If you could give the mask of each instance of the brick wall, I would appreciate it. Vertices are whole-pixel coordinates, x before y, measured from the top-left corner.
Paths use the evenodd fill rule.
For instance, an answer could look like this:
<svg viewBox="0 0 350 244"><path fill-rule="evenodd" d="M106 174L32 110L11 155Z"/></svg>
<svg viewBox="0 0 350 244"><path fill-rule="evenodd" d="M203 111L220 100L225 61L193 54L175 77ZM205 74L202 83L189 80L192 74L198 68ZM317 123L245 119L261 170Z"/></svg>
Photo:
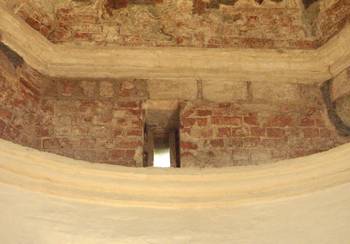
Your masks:
<svg viewBox="0 0 350 244"><path fill-rule="evenodd" d="M56 20L54 8L55 8L52 0L35 0L31 1L31 0L27 1L17 0L0 0L3 2L19 16L28 24L34 29L41 33L43 36L48 37L55 27L55 18Z"/></svg>
<svg viewBox="0 0 350 244"><path fill-rule="evenodd" d="M21 59L11 52L7 47L0 43L0 138L2 138L16 143L37 148L41 145L37 137L37 133L40 128L38 112L40 104L40 87L43 81L38 73L23 64Z"/></svg>
<svg viewBox="0 0 350 244"><path fill-rule="evenodd" d="M318 36L319 34L319 42L324 43L340 31L341 31L344 26L348 23L350 23L350 1L346 0L336 0L333 4L322 9L317 19L317 23L319 31Z"/></svg>
<svg viewBox="0 0 350 244"><path fill-rule="evenodd" d="M126 8L114 10L112 15L106 14L99 18L96 9L85 5L57 9L57 27L49 39L54 42L90 42L101 45L112 43L121 46L176 46L217 48L232 47L255 48L314 48L313 40L306 35L306 30L301 18L301 11L296 8L280 8L262 7L221 5L221 8L207 8L202 11L195 11L197 5L193 5L190 1L182 1L175 3L168 2L145 7L144 5L132 5ZM167 11L162 10L167 7Z"/></svg>
<svg viewBox="0 0 350 244"><path fill-rule="evenodd" d="M345 142L349 141L349 137L341 137L328 119L319 86L292 83L221 81L200 81L196 80L178 81L123 79L117 80L71 80L46 78L27 66L20 57L1 44L0 49L0 138L24 145L74 158L97 162L141 167L143 155L145 112L144 101L180 101L180 137L181 163L183 167L196 166L202 167L211 166L226 166L267 162L307 155L326 150ZM339 82L347 81L348 69L335 78L332 96L339 93Z"/></svg>
<svg viewBox="0 0 350 244"><path fill-rule="evenodd" d="M309 7L313 10L304 11L301 6L291 1L274 2L259 4L252 1L248 3L242 3L238 1L210 1L195 0L191 1L122 1L120 6L113 9L102 1L63 1L48 7L35 1L28 1L24 3L16 1L6 1L11 8L16 9L16 13L35 29L39 31L51 41L55 43L70 42L103 45L112 43L121 46L173 46L222 48L229 47L256 48L289 48L306 49L317 48L339 32L349 19L349 4L347 0L333 0L330 6L326 0L318 1L322 7Z"/></svg>
<svg viewBox="0 0 350 244"><path fill-rule="evenodd" d="M329 123L318 86L289 84L283 87L278 91L262 83L250 84L247 88L250 95L243 99L230 102L213 102L202 100L183 103L180 115L181 124L180 135L181 163L183 167L197 166L202 167L212 166L217 167L237 165L244 165L262 163L303 156L327 150L349 139L340 137L333 126Z"/></svg>
<svg viewBox="0 0 350 244"><path fill-rule="evenodd" d="M1 43L0 48L0 138L27 146L73 158L87 160L93 162L108 163L129 166L141 166L143 158L143 146L144 112L142 106L143 101L147 96L145 80L116 80L112 81L58 80L46 78L27 66L22 59Z"/></svg>
<svg viewBox="0 0 350 244"><path fill-rule="evenodd" d="M349 19L350 8L347 0L333 0L331 5L327 4L328 0L318 0L320 6L327 5L326 7L310 7L311 10L304 11L302 5L292 1L252 1L248 3L241 1L204 1L200 0L176 1L172 0L164 1L151 0L139 1L111 1L115 4L103 4L103 1L60 1L49 8L37 1L28 1L24 3L17 0L5 0L26 22L45 36L54 43L72 42L99 45L115 44L119 46L150 46L165 47L169 46L223 48L233 47L246 48L285 48L308 49L317 48L339 32Z"/></svg>
<svg viewBox="0 0 350 244"><path fill-rule="evenodd" d="M45 129L41 135L42 139L42 146L43 150L60 154L74 158L86 160L93 162L108 163L129 166L142 166L144 116L144 112L142 108L142 100L146 97L144 81L140 80L98 81L72 81L58 80L52 82L45 89L41 105L43 112L43 127Z"/></svg>

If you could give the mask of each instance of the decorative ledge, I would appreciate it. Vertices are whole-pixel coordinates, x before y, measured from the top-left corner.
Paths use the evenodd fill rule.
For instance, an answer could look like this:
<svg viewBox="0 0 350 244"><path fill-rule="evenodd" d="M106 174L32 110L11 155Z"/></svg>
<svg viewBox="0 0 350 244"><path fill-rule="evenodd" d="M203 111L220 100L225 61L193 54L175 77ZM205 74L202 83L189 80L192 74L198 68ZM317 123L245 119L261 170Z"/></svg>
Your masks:
<svg viewBox="0 0 350 244"><path fill-rule="evenodd" d="M206 208L229 207L265 202L269 202L305 194L348 183L350 182L350 144L343 145L327 152L268 165L237 167L221 169L174 169L134 168L88 163L34 150L0 140L0 183L17 186L32 191L75 200L125 207L137 207L178 209L183 208Z"/></svg>
<svg viewBox="0 0 350 244"><path fill-rule="evenodd" d="M321 82L332 78L350 65L350 25L348 24L340 33L319 49L313 50L272 50L250 49L241 50L235 49L170 48L119 48L113 47L99 48L52 44L40 34L27 25L24 21L15 16L0 3L0 31L1 41L19 54L31 66L46 75L54 77L85 78L110 78L133 77L151 79L187 79L245 81L270 81L308 83Z"/></svg>

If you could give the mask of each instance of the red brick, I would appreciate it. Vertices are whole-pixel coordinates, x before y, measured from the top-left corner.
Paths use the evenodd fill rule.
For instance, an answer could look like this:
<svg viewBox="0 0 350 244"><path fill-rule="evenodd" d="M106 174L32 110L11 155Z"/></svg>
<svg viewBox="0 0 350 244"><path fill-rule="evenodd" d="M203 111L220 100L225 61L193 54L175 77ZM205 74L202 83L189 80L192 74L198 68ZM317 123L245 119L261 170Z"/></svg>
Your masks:
<svg viewBox="0 0 350 244"><path fill-rule="evenodd" d="M133 102L131 101L129 102L119 102L117 103L117 107L124 108L139 108L139 104L137 102Z"/></svg>
<svg viewBox="0 0 350 244"><path fill-rule="evenodd" d="M48 113L53 113L54 111L54 106L51 101L51 100L44 99L46 100L41 100L41 108L43 112Z"/></svg>
<svg viewBox="0 0 350 244"><path fill-rule="evenodd" d="M119 160L125 158L126 152L125 154L125 150L112 150L110 154L110 158L113 160Z"/></svg>
<svg viewBox="0 0 350 244"><path fill-rule="evenodd" d="M249 128L247 127L239 127L237 128L232 128L232 137L244 137L249 136Z"/></svg>
<svg viewBox="0 0 350 244"><path fill-rule="evenodd" d="M306 128L304 129L303 130L304 136L305 138L309 138L318 137L320 135L319 130L318 128Z"/></svg>
<svg viewBox="0 0 350 244"><path fill-rule="evenodd" d="M105 4L106 4L105 6L109 12L108 8L109 9L118 9L127 7L128 3L128 0L107 0Z"/></svg>
<svg viewBox="0 0 350 244"><path fill-rule="evenodd" d="M96 145L96 139L92 138L81 138L80 141L80 147L86 149L90 148L94 148Z"/></svg>
<svg viewBox="0 0 350 244"><path fill-rule="evenodd" d="M240 126L241 124L241 117L233 116L224 116L222 117L212 117L212 124L217 125L223 125Z"/></svg>
<svg viewBox="0 0 350 244"><path fill-rule="evenodd" d="M234 137L236 138L231 138L232 147L235 148L239 148L243 147L243 139L245 138L239 137Z"/></svg>
<svg viewBox="0 0 350 244"><path fill-rule="evenodd" d="M190 135L191 131L191 128L182 128L181 131L181 133Z"/></svg>
<svg viewBox="0 0 350 244"><path fill-rule="evenodd" d="M23 88L20 89L21 93L21 94L23 98L27 103L30 103L34 104L32 103L38 104L40 102L40 98L39 96L35 96L35 95L31 93L27 90Z"/></svg>
<svg viewBox="0 0 350 244"><path fill-rule="evenodd" d="M140 117L141 117L142 113L142 110L138 109L130 109L126 110L129 111L127 112L135 116Z"/></svg>
<svg viewBox="0 0 350 244"><path fill-rule="evenodd" d="M242 146L245 147L257 147L260 143L261 142L260 138L254 137L249 137L247 138L242 138Z"/></svg>
<svg viewBox="0 0 350 244"><path fill-rule="evenodd" d="M3 132L3 136L5 139L12 140L17 140L20 134L20 133L17 128L16 128L12 126L7 126Z"/></svg>
<svg viewBox="0 0 350 244"><path fill-rule="evenodd" d="M224 147L224 140L222 139L215 139L210 141L210 145L214 147Z"/></svg>
<svg viewBox="0 0 350 244"><path fill-rule="evenodd" d="M84 160L92 162L95 162L96 160L96 152L93 150L89 150L83 149L85 150L74 150L74 158L80 160ZM64 152L63 154L65 154Z"/></svg>
<svg viewBox="0 0 350 244"><path fill-rule="evenodd" d="M135 129L133 130L128 130L127 133L128 136L140 136L141 138L142 134L142 130Z"/></svg>
<svg viewBox="0 0 350 244"><path fill-rule="evenodd" d="M180 141L180 145L181 149L193 149L193 150L198 148L199 147L195 144L191 142L182 141L181 143Z"/></svg>
<svg viewBox="0 0 350 244"><path fill-rule="evenodd" d="M97 106L96 101L88 100L84 101L80 101L79 110L81 112L89 112L95 108Z"/></svg>
<svg viewBox="0 0 350 244"><path fill-rule="evenodd" d="M124 139L118 140L116 141L116 145L120 148L136 148L144 145L143 144L140 140L129 140L126 138Z"/></svg>
<svg viewBox="0 0 350 244"><path fill-rule="evenodd" d="M267 128L266 130L267 134L267 137L274 138L284 137L285 135L285 130L280 128Z"/></svg>
<svg viewBox="0 0 350 244"><path fill-rule="evenodd" d="M20 99L16 98L11 101L11 105L18 108L19 107L23 107L27 105L27 103L24 99Z"/></svg>
<svg viewBox="0 0 350 244"><path fill-rule="evenodd" d="M201 127L208 125L207 124L207 118L196 118L195 121L196 119L196 124Z"/></svg>
<svg viewBox="0 0 350 244"><path fill-rule="evenodd" d="M281 127L292 126L293 124L293 118L291 116L287 115L277 115L272 118L271 118L267 124L267 126L272 127Z"/></svg>
<svg viewBox="0 0 350 244"><path fill-rule="evenodd" d="M35 96L40 96L40 92L39 91L31 82L27 80L22 77L21 76L20 81L21 85L24 87Z"/></svg>
<svg viewBox="0 0 350 244"><path fill-rule="evenodd" d="M101 151L97 150L96 153L96 162L105 163L109 160L109 152L108 152L105 150Z"/></svg>
<svg viewBox="0 0 350 244"><path fill-rule="evenodd" d="M129 97L133 95L137 95L137 89L134 82L128 81L122 81L119 87L118 95L122 97Z"/></svg>
<svg viewBox="0 0 350 244"><path fill-rule="evenodd" d="M290 150L289 153L289 157L291 158L302 157L306 155L307 155L307 154L306 150L305 150L301 148L297 148L297 149Z"/></svg>
<svg viewBox="0 0 350 244"><path fill-rule="evenodd" d="M249 115L244 117L244 123L245 123L249 125L253 125L257 126L258 124L258 119L256 114L251 114Z"/></svg>
<svg viewBox="0 0 350 244"><path fill-rule="evenodd" d="M7 120L7 121L11 120L12 116L12 112L8 111L10 110L0 108L0 119Z"/></svg>
<svg viewBox="0 0 350 244"><path fill-rule="evenodd" d="M132 125L133 127L137 127L141 128L142 127L144 123L142 119L137 119L132 121Z"/></svg>
<svg viewBox="0 0 350 244"><path fill-rule="evenodd" d="M181 116L184 118L186 118L194 114L195 112L195 110L193 109L186 109L188 110L183 111Z"/></svg>
<svg viewBox="0 0 350 244"><path fill-rule="evenodd" d="M126 150L125 152L125 156L128 158L133 158L135 155L136 151L134 150Z"/></svg>
<svg viewBox="0 0 350 244"><path fill-rule="evenodd" d="M283 146L287 145L288 138L284 137L282 138L275 138L261 139L261 145L265 147L271 147L275 148L279 146Z"/></svg>
<svg viewBox="0 0 350 244"><path fill-rule="evenodd" d="M198 116L208 116L212 115L212 111L210 110L197 110L196 113Z"/></svg>
<svg viewBox="0 0 350 244"><path fill-rule="evenodd" d="M190 134L189 135L193 138L205 138L212 137L213 135L213 130L212 128L204 127L202 128L194 128L192 129Z"/></svg>
<svg viewBox="0 0 350 244"><path fill-rule="evenodd" d="M182 126L185 127L191 127L196 123L196 119L192 118L186 118L182 119Z"/></svg>
<svg viewBox="0 0 350 244"><path fill-rule="evenodd" d="M128 121L126 119L122 118L116 120L116 125L121 126L127 126L128 125Z"/></svg>
<svg viewBox="0 0 350 244"><path fill-rule="evenodd" d="M51 136L50 133L50 129L48 128L42 127L44 126L40 126L36 128L36 135L41 138L42 137L47 137Z"/></svg>
<svg viewBox="0 0 350 244"><path fill-rule="evenodd" d="M3 132L5 127L6 127L6 125L4 121L0 120L0 136L1 136Z"/></svg>
<svg viewBox="0 0 350 244"><path fill-rule="evenodd" d="M303 126L307 127L314 126L315 124L315 120L311 118L307 117L305 117L301 119L299 125L305 127Z"/></svg>
<svg viewBox="0 0 350 244"><path fill-rule="evenodd" d="M283 148L279 149L277 148L275 148L271 150L271 155L273 159L278 159L276 160L284 159L288 158L288 150L287 148Z"/></svg>
<svg viewBox="0 0 350 244"><path fill-rule="evenodd" d="M112 136L119 136L124 132L122 130L118 129L114 129L112 134L114 135Z"/></svg>
<svg viewBox="0 0 350 244"><path fill-rule="evenodd" d="M326 125L325 126L325 121L321 118L317 119L315 119L315 122L316 126L321 127L325 127Z"/></svg>
<svg viewBox="0 0 350 244"><path fill-rule="evenodd" d="M89 40L92 38L92 33L82 32L77 32L74 34L74 38L78 39Z"/></svg>
<svg viewBox="0 0 350 244"><path fill-rule="evenodd" d="M232 133L231 132L231 128L229 127L225 127L223 128L218 128L217 135L219 137L231 137Z"/></svg>
<svg viewBox="0 0 350 244"><path fill-rule="evenodd" d="M42 24L37 20L30 16L27 16L25 20L25 22L31 26L33 28L38 31L39 31Z"/></svg>
<svg viewBox="0 0 350 244"><path fill-rule="evenodd" d="M257 137L261 137L265 136L266 131L265 128L257 127L252 127L250 128L251 136Z"/></svg>
<svg viewBox="0 0 350 244"><path fill-rule="evenodd" d="M194 156L193 153L186 151L184 152L182 152L180 156L181 156L181 158L189 157L193 157Z"/></svg>
<svg viewBox="0 0 350 244"><path fill-rule="evenodd" d="M326 138L330 138L332 134L332 131L328 129L324 128L321 128L320 131L320 137Z"/></svg>
<svg viewBox="0 0 350 244"><path fill-rule="evenodd" d="M56 138L45 138L47 139L43 139L42 142L43 148L45 149L60 148L60 144L58 139Z"/></svg>
<svg viewBox="0 0 350 244"><path fill-rule="evenodd" d="M196 14L200 15L204 13L206 8L207 8L208 5L209 4L201 0L193 0L193 8L192 10L194 14Z"/></svg>
<svg viewBox="0 0 350 244"><path fill-rule="evenodd" d="M74 92L76 86L76 82L72 81L60 81L59 83L58 81L59 93L63 96L72 96Z"/></svg>

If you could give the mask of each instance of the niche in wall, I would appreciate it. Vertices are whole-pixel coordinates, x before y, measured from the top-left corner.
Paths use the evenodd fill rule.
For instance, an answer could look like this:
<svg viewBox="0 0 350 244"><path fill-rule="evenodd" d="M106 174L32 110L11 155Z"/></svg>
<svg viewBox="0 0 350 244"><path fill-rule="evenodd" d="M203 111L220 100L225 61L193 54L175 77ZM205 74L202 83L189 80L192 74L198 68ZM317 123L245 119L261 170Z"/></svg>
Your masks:
<svg viewBox="0 0 350 244"><path fill-rule="evenodd" d="M144 141L145 139L144 148L144 167L160 167L164 168L175 167L180 167L179 148L179 113L177 101L154 101L150 100L145 103L146 121L144 132L145 132Z"/></svg>

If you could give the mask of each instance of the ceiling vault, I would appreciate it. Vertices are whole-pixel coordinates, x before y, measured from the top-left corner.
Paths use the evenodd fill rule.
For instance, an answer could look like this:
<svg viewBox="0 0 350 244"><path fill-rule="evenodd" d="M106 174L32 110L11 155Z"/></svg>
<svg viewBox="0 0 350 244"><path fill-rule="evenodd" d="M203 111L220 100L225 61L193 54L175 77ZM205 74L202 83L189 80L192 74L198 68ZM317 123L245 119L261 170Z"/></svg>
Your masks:
<svg viewBox="0 0 350 244"><path fill-rule="evenodd" d="M343 30L321 47L314 50L284 50L262 49L241 49L219 48L212 49L202 48L180 48L174 47L136 48L111 46L102 47L77 46L66 44L53 44L33 29L4 6L0 4L0 31L1 41L16 52L31 66L46 75L54 77L68 77L115 78L128 77L174 79L187 79L247 81L248 80L311 83L325 81L336 75L346 68L350 66L350 50L348 46L350 39L350 24L346 25Z"/></svg>

